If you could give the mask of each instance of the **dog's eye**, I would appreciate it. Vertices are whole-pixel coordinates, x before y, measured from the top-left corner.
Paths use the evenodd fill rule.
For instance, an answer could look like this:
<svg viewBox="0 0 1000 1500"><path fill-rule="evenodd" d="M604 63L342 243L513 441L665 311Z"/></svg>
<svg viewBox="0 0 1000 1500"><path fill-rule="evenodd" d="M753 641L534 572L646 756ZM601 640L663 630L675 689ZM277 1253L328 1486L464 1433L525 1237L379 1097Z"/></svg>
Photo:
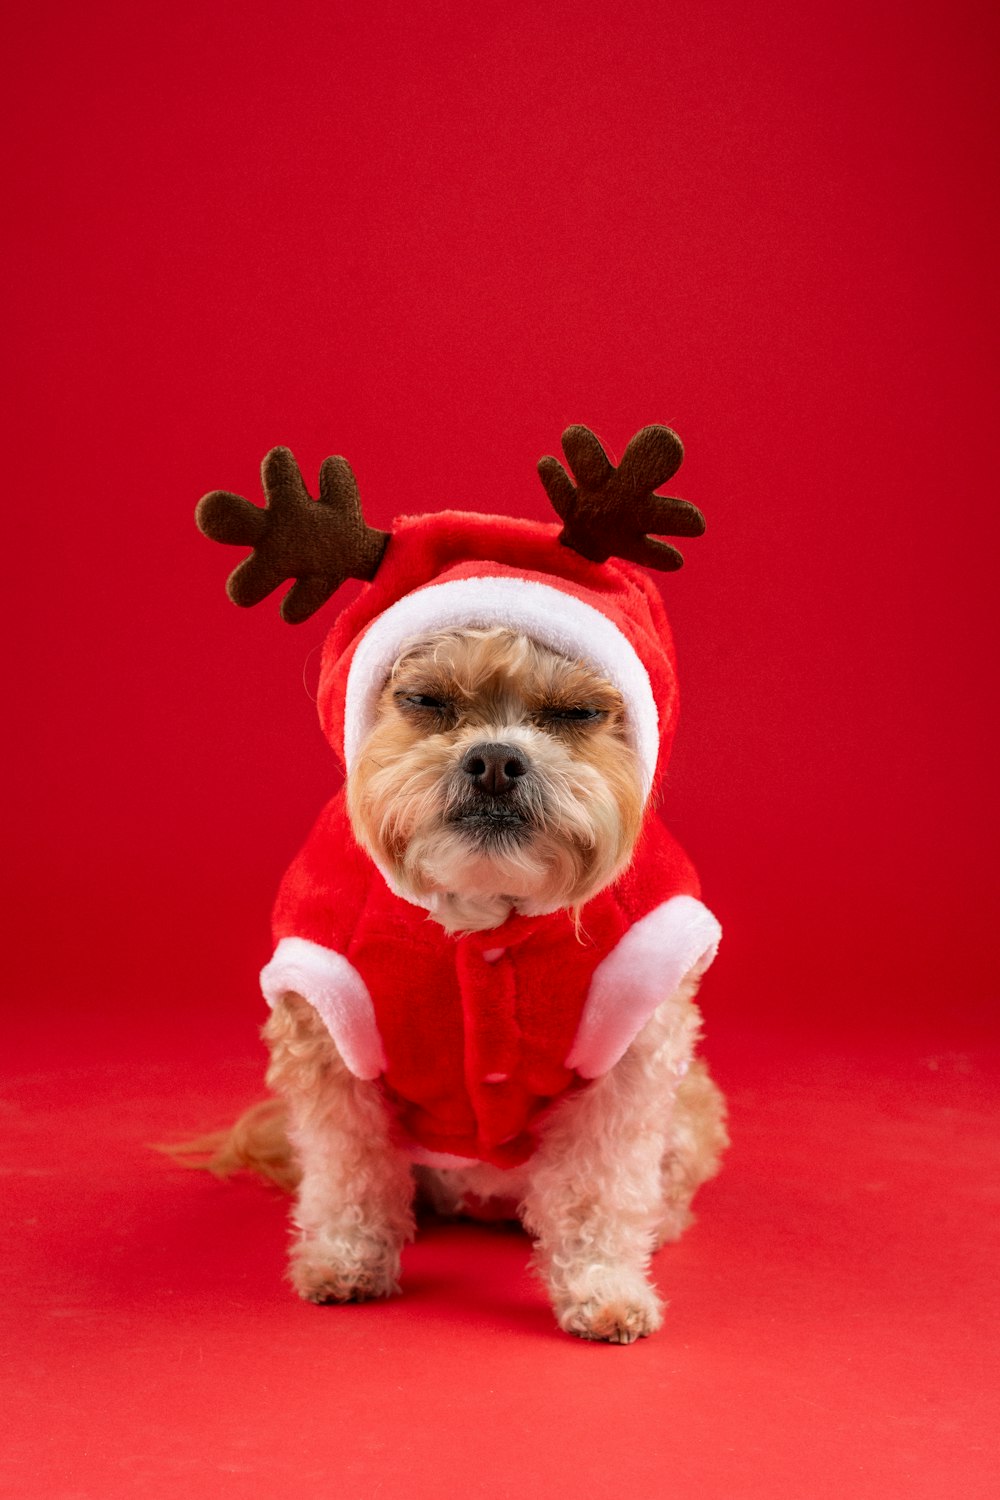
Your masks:
<svg viewBox="0 0 1000 1500"><path fill-rule="evenodd" d="M448 701L426 694L401 691L395 694L397 703L404 709L408 708L442 713L446 712L449 706Z"/></svg>
<svg viewBox="0 0 1000 1500"><path fill-rule="evenodd" d="M550 707L542 711L547 719L558 722L592 722L606 717L604 711L596 708L582 707Z"/></svg>

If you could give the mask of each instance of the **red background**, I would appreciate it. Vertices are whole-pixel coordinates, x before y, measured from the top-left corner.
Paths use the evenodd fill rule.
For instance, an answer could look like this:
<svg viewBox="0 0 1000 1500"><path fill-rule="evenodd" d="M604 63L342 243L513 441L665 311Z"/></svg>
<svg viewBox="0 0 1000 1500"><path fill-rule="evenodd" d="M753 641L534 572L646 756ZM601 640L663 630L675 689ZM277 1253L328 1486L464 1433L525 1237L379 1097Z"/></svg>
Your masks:
<svg viewBox="0 0 1000 1500"><path fill-rule="evenodd" d="M413 1494L422 1463L477 1477L475 1494L559 1493L569 1464L589 1455L587 1494L688 1478L708 1493L941 1494L948 1473L973 1495L987 1464L978 1420L995 1376L977 1329L991 1282L984 1173L993 1138L995 955L995 476L994 7L975 3L570 3L198 4L43 4L14 19L4 138L11 145L7 507L16 524L9 578L8 962L16 1237L27 1289L14 1305L14 1388L29 1424L13 1468L16 1494L256 1493L258 1481L287 1493ZM563 1349L525 1272L522 1240L441 1228L413 1252L410 1300L328 1317L294 1305L279 1284L281 1206L259 1194L176 1175L141 1143L225 1118L256 1090L256 984L274 883L333 781L310 695L324 620L284 627L272 601L244 615L222 593L233 557L194 532L193 502L214 486L258 497L258 460L277 441L292 446L310 483L328 452L349 456L371 521L442 504L545 517L534 464L571 420L591 424L615 451L646 421L676 426L688 455L673 488L706 511L709 531L663 588L679 645L684 704L666 809L728 934L705 994L710 1052L733 1100L736 1148L695 1233L661 1271L683 1312L638 1352ZM303 1397L323 1357L323 1423ZM294 1492L285 1429L306 1434ZM235 1398L234 1369L263 1381Z"/></svg>

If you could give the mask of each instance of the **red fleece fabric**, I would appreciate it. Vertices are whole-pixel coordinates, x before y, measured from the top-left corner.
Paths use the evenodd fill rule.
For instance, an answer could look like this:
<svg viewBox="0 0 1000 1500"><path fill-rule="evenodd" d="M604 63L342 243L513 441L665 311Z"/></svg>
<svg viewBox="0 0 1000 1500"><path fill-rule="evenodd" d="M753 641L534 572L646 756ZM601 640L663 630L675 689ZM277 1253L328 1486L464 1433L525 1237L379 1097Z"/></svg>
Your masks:
<svg viewBox="0 0 1000 1500"><path fill-rule="evenodd" d="M534 1128L549 1105L579 1082L567 1064L594 971L634 922L674 895L698 893L697 877L688 858L653 815L649 817L632 865L616 885L587 902L579 938L567 911L533 918L512 915L502 927L456 939L448 936L423 911L395 895L353 838L342 795L331 802L283 882L274 919L274 940L295 936L344 955L360 973L372 999L388 1066L379 1081L405 1136L427 1149L510 1167L526 1160L535 1148ZM655 703L657 736L648 766L654 789L666 768L679 703L671 632L660 596L642 569L617 560L595 565L558 543L558 525L447 511L396 521L380 571L332 627L324 649L318 703L323 728L336 753L343 756L346 713L345 696L354 656L368 629L392 606L437 585L496 578L541 583L583 603L614 625L622 638L618 655L638 656ZM579 651L586 658L595 619L587 614ZM511 624L520 625L517 589L510 597ZM454 623L482 624L473 612ZM402 639L414 630L409 616ZM483 955L501 949L493 962ZM365 685L379 691L381 679Z"/></svg>
<svg viewBox="0 0 1000 1500"><path fill-rule="evenodd" d="M629 871L584 906L579 939L566 911L538 917L511 916L501 927L453 938L421 909L393 894L351 832L342 792L330 802L281 884L274 915L274 940L298 936L344 955L361 975L371 996L388 1065L379 1083L395 1109L403 1136L431 1150L476 1158L507 1168L528 1159L535 1145L532 1129L551 1102L581 1081L564 1063L571 1050L593 971L635 921L675 894L699 895L698 879L689 858L655 816L649 817ZM504 949L493 963L483 955Z"/></svg>

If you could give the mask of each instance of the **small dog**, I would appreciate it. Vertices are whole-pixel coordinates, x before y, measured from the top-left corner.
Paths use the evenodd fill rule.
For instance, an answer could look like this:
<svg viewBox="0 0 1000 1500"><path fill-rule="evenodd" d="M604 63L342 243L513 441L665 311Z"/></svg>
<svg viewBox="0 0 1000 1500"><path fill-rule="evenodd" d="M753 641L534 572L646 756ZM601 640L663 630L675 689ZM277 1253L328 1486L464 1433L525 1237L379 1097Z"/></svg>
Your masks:
<svg viewBox="0 0 1000 1500"><path fill-rule="evenodd" d="M229 580L235 602L255 603L285 575L301 579L285 600L286 619L305 618L348 571L379 581L342 616L324 651L319 708L325 731L347 766L346 792L331 802L285 878L275 910L276 953L261 978L272 1012L264 1030L274 1099L249 1111L224 1139L205 1142L213 1171L251 1166L296 1192L290 1280L305 1300L339 1304L398 1292L402 1246L413 1235L415 1199L446 1215L518 1216L535 1241L535 1259L562 1330L589 1339L628 1344L660 1327L663 1305L646 1277L653 1249L681 1235L696 1188L716 1172L726 1141L724 1100L695 1053L701 1022L694 995L718 943L718 924L699 900L692 865L650 810L676 718L676 682L668 625L659 596L635 567L586 560L594 547L663 568L679 566L679 553L652 539L614 535L616 507L662 533L696 535L704 523L693 506L647 493L680 463L680 443L668 428L646 428L630 443L617 473L588 429L568 429L563 447L584 481L576 492L555 460L541 460L542 478L567 526L559 537L547 526L453 512L398 520L391 538L363 525L352 474L342 458L325 461L319 505L310 501L288 450L273 450L263 465L268 511L221 491L202 501L198 524L216 540L256 543L256 553ZM288 560L293 524L304 541L297 573Z"/></svg>
<svg viewBox="0 0 1000 1500"><path fill-rule="evenodd" d="M538 1147L521 1166L415 1167L379 1085L351 1074L312 1004L288 991L277 1002L263 1033L271 1052L267 1083L285 1103L287 1125L273 1110L247 1118L228 1146L227 1165L248 1164L297 1183L290 1279L301 1296L313 1302L341 1302L389 1295L399 1290L401 1246L413 1235L415 1186L438 1213L458 1215L512 1204L536 1242L536 1260L562 1329L586 1338L626 1344L659 1328L663 1305L645 1277L653 1249L681 1235L696 1187L715 1173L726 1141L722 1096L694 1051L700 1024L693 975L662 1003L612 1071L557 1103L538 1124ZM447 630L410 645L397 660L380 696L377 719L347 783L347 804L357 841L451 934L499 928L511 914L570 908L584 922L586 901L627 867L641 826L643 797L635 756L624 733L622 697L595 672L507 629Z"/></svg>

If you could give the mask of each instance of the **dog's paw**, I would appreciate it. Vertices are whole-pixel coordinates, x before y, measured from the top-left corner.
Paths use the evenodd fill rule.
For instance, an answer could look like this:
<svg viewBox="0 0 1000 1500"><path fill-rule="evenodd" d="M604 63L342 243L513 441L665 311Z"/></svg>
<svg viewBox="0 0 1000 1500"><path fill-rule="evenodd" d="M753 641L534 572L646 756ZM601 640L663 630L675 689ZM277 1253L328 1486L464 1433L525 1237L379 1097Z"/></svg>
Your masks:
<svg viewBox="0 0 1000 1500"><path fill-rule="evenodd" d="M619 1344L630 1344L657 1331L663 1323L663 1304L644 1278L634 1273L624 1273L617 1276L610 1276L599 1285L591 1287L588 1295L580 1300L566 1299L556 1306L557 1322L564 1331L584 1339Z"/></svg>
<svg viewBox="0 0 1000 1500"><path fill-rule="evenodd" d="M300 1297L315 1304L339 1304L372 1300L389 1297L399 1292L399 1253L397 1247L384 1246L368 1247L367 1252L336 1256L324 1255L303 1252L302 1248L293 1254L289 1270L289 1279Z"/></svg>

